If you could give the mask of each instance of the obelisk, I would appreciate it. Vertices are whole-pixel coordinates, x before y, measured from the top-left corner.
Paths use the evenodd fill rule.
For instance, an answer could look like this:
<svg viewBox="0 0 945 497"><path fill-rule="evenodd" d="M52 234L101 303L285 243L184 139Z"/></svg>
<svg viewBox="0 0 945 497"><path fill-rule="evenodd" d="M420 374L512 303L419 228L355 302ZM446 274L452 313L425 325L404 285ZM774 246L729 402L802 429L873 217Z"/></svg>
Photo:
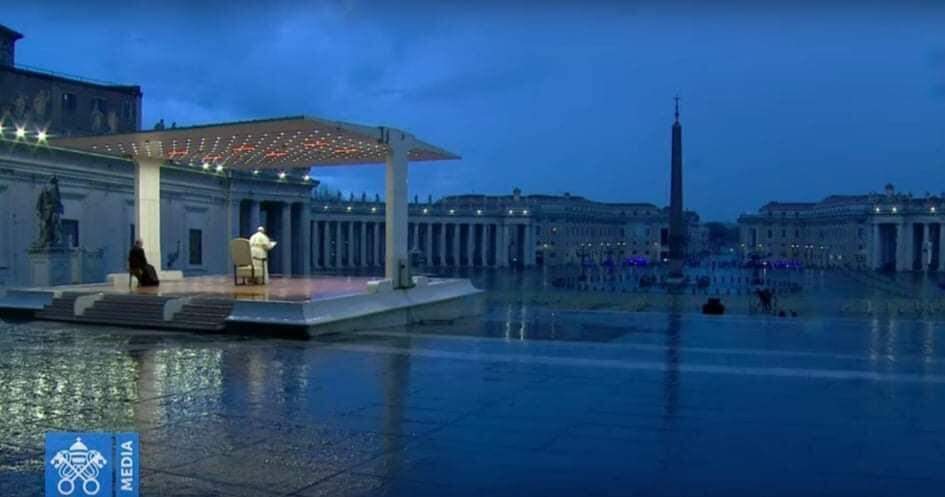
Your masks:
<svg viewBox="0 0 945 497"><path fill-rule="evenodd" d="M679 119L679 97L675 96L675 120L672 126L671 176L670 213L669 226L669 279L677 281L682 280L686 254L687 229L684 217L682 174L682 131Z"/></svg>

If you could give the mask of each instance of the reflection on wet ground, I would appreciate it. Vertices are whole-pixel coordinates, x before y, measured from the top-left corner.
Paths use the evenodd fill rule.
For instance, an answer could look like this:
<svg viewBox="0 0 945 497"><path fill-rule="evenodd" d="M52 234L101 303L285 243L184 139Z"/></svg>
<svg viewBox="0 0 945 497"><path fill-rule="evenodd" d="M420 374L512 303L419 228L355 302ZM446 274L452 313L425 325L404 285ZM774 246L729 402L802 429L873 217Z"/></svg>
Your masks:
<svg viewBox="0 0 945 497"><path fill-rule="evenodd" d="M141 434L144 471L142 495L442 496L447 495L940 495L945 485L945 367L942 323L910 320L788 320L651 313L569 312L504 304L476 320L365 332L300 341L197 335L38 323L0 323L0 487L4 496L41 494L43 432L55 430L135 430Z"/></svg>

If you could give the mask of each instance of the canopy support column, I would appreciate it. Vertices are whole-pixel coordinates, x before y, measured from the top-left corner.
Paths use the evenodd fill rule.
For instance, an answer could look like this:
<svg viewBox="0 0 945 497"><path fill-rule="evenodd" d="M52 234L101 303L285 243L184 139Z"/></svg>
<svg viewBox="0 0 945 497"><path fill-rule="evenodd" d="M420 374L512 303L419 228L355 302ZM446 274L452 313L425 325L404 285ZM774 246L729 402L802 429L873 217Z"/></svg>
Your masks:
<svg viewBox="0 0 945 497"><path fill-rule="evenodd" d="M393 282L394 288L408 288L412 286L412 279L410 273L408 253L408 189L407 181L409 149L413 138L398 130L387 129L383 139L389 146L386 162L385 235L386 246L385 255L385 277Z"/></svg>
<svg viewBox="0 0 945 497"><path fill-rule="evenodd" d="M135 221L136 239L142 240L145 253L149 263L159 271L163 268L162 262L161 243L160 192L160 169L163 161L159 159L139 159L136 162L134 183L135 201Z"/></svg>

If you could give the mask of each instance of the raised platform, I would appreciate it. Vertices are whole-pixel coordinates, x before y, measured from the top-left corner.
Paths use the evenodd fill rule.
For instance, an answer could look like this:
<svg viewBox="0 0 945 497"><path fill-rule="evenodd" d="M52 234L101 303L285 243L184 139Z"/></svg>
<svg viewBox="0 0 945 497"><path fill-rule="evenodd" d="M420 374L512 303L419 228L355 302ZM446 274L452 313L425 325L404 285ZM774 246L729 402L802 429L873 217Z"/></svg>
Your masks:
<svg viewBox="0 0 945 497"><path fill-rule="evenodd" d="M0 312L33 312L34 318L61 321L202 331L233 331L279 333L293 329L311 334L405 325L417 322L451 320L480 313L480 292L465 279L430 279L415 276L416 287L405 290L393 290L388 282L374 278L317 276L301 278L273 278L269 285L235 285L229 276L208 276L165 281L158 287L140 288L117 284L76 285L10 290L0 296Z"/></svg>

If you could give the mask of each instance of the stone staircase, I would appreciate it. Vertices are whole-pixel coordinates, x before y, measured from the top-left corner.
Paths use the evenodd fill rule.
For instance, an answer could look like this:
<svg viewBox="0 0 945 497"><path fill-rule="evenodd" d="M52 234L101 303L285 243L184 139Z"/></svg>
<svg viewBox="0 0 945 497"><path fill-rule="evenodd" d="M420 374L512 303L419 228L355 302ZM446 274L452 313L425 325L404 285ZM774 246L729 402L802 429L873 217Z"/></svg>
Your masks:
<svg viewBox="0 0 945 497"><path fill-rule="evenodd" d="M191 299L173 318L169 324L178 329L205 331L222 331L225 327L225 321L232 311L233 302L228 300L202 299Z"/></svg>
<svg viewBox="0 0 945 497"><path fill-rule="evenodd" d="M35 318L47 320L134 327L152 329L169 329L212 332L225 330L226 319L232 311L233 301L194 298L187 301L169 320L165 320L165 307L167 303L180 297L146 295L104 294L99 296L87 307L82 315L76 316L74 312L76 300L83 294L65 293L55 299L41 311L36 312Z"/></svg>
<svg viewBox="0 0 945 497"><path fill-rule="evenodd" d="M164 319L164 304L173 297L114 294L107 294L85 311L84 315L76 318L77 321L91 323L150 328L164 328L168 326Z"/></svg>
<svg viewBox="0 0 945 497"><path fill-rule="evenodd" d="M35 317L39 319L57 321L76 321L74 314L74 307L76 299L82 294L70 293L63 293L62 295L53 299L51 303L41 310L35 313Z"/></svg>

